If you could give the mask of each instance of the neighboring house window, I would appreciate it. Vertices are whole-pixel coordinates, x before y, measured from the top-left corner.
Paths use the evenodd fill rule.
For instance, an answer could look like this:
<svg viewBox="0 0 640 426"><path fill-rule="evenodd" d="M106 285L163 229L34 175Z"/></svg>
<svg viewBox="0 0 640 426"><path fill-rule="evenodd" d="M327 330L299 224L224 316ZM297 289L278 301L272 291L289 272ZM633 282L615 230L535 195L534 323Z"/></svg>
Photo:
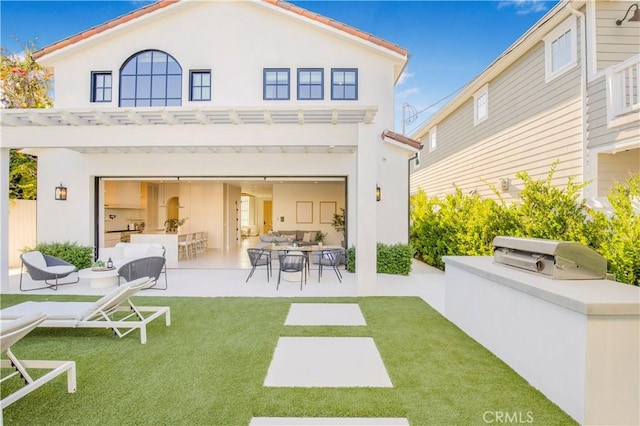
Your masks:
<svg viewBox="0 0 640 426"><path fill-rule="evenodd" d="M196 71L190 71L190 101L211 101L211 70L198 70Z"/></svg>
<svg viewBox="0 0 640 426"><path fill-rule="evenodd" d="M172 56L157 50L149 50L135 54L126 61L120 71L120 106L181 106L182 98L182 68Z"/></svg>
<svg viewBox="0 0 640 426"><path fill-rule="evenodd" d="M488 85L485 85L484 87L474 94L474 126L480 123L488 118L488 110L489 104L488 89Z"/></svg>
<svg viewBox="0 0 640 426"><path fill-rule="evenodd" d="M271 69L265 68L263 76L264 85L263 92L263 100L290 100L290 71L288 68L284 69Z"/></svg>
<svg viewBox="0 0 640 426"><path fill-rule="evenodd" d="M429 133L429 152L430 152L434 151L437 147L437 129L435 126Z"/></svg>
<svg viewBox="0 0 640 426"><path fill-rule="evenodd" d="M112 72L91 72L91 102L111 102L112 98Z"/></svg>
<svg viewBox="0 0 640 426"><path fill-rule="evenodd" d="M324 76L323 69L298 69L298 100L324 100Z"/></svg>
<svg viewBox="0 0 640 426"><path fill-rule="evenodd" d="M332 69L331 96L331 100L358 100L358 69Z"/></svg>
<svg viewBox="0 0 640 426"><path fill-rule="evenodd" d="M547 82L567 71L577 65L577 29L575 16L572 16L563 22L544 38L545 44L545 76Z"/></svg>

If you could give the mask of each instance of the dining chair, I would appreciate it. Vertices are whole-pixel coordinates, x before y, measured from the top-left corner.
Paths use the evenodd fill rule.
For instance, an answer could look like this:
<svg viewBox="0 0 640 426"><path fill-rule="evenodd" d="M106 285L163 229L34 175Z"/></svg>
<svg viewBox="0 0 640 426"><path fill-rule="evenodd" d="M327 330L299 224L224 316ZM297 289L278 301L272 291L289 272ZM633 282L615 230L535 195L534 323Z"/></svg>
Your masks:
<svg viewBox="0 0 640 426"><path fill-rule="evenodd" d="M322 275L323 266L329 266L333 269L337 276L340 283L342 278L341 272L339 270L339 265L343 255L342 249L330 249L321 251L318 264L319 262L318 283Z"/></svg>
<svg viewBox="0 0 640 426"><path fill-rule="evenodd" d="M270 252L263 249L253 248L248 248L247 251L252 268L245 282L247 282L252 276L257 266L266 266L267 272L267 280L269 283L269 277L272 273L272 266L271 262L272 260Z"/></svg>
<svg viewBox="0 0 640 426"><path fill-rule="evenodd" d="M277 288L278 291L282 273L283 272L289 273L294 272L300 272L300 290L302 290L303 280L306 285L307 277L306 263L307 257L303 254L294 254L288 253L279 255L279 270Z"/></svg>

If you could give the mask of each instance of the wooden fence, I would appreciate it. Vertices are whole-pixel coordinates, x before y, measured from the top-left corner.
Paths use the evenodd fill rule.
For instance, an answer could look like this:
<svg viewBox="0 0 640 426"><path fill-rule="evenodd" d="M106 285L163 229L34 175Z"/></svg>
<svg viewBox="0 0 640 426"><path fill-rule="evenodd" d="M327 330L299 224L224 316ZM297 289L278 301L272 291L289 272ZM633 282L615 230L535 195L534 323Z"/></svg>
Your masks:
<svg viewBox="0 0 640 426"><path fill-rule="evenodd" d="M34 247L36 243L36 200L21 200L11 199L9 205L9 221L8 228L9 250L9 267L20 267L21 263L20 259L20 255L25 247Z"/></svg>

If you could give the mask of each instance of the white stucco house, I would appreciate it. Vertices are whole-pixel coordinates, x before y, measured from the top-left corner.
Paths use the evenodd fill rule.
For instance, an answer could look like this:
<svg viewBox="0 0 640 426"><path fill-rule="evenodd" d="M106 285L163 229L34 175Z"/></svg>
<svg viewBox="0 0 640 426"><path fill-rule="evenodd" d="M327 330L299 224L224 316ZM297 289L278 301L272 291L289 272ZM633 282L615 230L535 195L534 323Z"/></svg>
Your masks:
<svg viewBox="0 0 640 426"><path fill-rule="evenodd" d="M163 228L169 198L177 200L180 218L187 217L186 230L209 232L209 247L221 249L237 246L240 237L239 214L242 195L251 196L251 227L257 232L281 229L323 230L330 243L339 244L341 238L326 220L334 209L346 208L347 245L357 247L357 277L360 294L374 294L376 286L375 244L408 241L409 160L421 149L420 143L390 131L394 124L393 89L409 58L405 49L339 22L278 0L220 1L162 0L39 50L34 54L39 63L53 70L55 82L54 108L37 110L2 110L1 189L7 195L9 148L23 149L38 156L37 241L71 241L103 248L108 228L145 220L148 228ZM0 198L2 280L8 277L7 250L8 198ZM54 189L61 184L67 189L67 200L54 200ZM265 196L251 190L267 186L270 192Z"/></svg>
<svg viewBox="0 0 640 426"><path fill-rule="evenodd" d="M615 181L623 181L640 171L640 21L631 18L639 15L637 2L621 1L565 1L558 3L517 41L410 136L426 144L418 163L412 166L411 193L421 188L430 196L441 196L453 192L457 186L465 193L476 192L485 197L496 197L487 183L494 184L506 201L517 199L522 183L514 175L526 170L533 179L545 179L554 160L558 160L553 185L564 186L571 175L576 183L588 182L582 195L596 204L604 199Z"/></svg>

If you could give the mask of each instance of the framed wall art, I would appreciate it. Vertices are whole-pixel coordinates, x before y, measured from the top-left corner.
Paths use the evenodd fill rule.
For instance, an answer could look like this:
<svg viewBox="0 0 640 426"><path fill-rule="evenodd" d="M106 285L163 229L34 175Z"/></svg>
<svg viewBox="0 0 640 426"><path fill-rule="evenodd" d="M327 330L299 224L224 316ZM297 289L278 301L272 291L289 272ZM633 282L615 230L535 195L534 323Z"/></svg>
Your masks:
<svg viewBox="0 0 640 426"><path fill-rule="evenodd" d="M296 201L296 223L313 223L313 201Z"/></svg>

